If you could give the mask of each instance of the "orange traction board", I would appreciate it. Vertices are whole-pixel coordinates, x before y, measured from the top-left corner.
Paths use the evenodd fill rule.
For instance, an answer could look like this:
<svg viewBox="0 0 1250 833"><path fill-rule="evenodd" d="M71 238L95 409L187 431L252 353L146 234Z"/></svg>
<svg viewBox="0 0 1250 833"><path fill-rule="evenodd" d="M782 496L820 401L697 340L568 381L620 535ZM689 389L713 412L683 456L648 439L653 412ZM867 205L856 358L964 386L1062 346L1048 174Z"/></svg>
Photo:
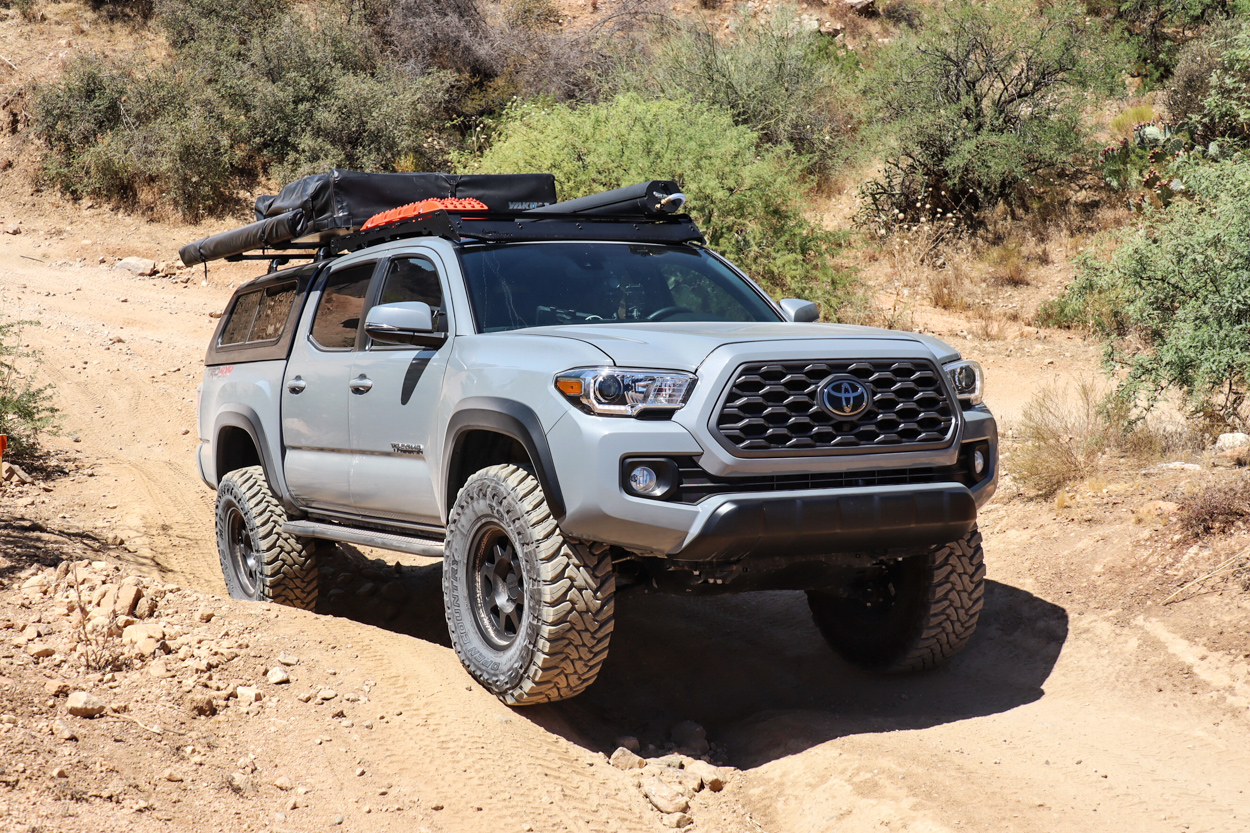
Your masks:
<svg viewBox="0 0 1250 833"><path fill-rule="evenodd" d="M479 200L472 198L443 198L439 199L428 199L408 204L373 215L361 226L361 231L409 219L440 210L451 212L484 211L488 210L488 206Z"/></svg>

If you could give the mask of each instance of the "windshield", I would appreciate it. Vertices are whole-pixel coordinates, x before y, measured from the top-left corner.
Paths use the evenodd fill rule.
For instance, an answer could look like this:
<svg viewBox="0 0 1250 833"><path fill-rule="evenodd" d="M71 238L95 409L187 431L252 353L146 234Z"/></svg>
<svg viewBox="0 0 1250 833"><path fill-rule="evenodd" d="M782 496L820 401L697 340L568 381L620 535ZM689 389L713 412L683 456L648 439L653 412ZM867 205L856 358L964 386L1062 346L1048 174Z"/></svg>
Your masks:
<svg viewBox="0 0 1250 833"><path fill-rule="evenodd" d="M698 249L681 246L561 242L464 248L461 256L478 332L495 332L549 325L698 321L775 322L782 319L754 288L716 258Z"/></svg>

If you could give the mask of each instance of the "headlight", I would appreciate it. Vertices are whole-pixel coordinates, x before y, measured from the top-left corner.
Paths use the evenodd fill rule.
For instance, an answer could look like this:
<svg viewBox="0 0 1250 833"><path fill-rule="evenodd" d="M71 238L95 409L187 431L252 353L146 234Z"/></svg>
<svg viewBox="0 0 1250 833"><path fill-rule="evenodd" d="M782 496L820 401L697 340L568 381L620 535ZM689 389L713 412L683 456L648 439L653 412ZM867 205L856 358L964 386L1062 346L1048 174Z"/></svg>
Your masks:
<svg viewBox="0 0 1250 833"><path fill-rule="evenodd" d="M957 395L961 402L972 405L979 405L983 402L984 376L980 363L974 361L959 361L944 366Z"/></svg>
<svg viewBox="0 0 1250 833"><path fill-rule="evenodd" d="M555 385L560 392L590 413L618 416L634 416L643 411L675 411L683 406L694 386L696 377L688 373L673 371L628 370L609 367L570 370L556 376Z"/></svg>

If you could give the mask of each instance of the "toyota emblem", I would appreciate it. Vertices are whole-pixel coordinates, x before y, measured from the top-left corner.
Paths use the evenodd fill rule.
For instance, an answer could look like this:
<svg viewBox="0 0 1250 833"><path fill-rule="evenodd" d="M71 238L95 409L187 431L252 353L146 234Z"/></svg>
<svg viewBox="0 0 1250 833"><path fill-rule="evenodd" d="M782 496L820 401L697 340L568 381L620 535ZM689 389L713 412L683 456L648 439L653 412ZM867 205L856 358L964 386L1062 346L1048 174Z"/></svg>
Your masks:
<svg viewBox="0 0 1250 833"><path fill-rule="evenodd" d="M817 392L817 400L822 409L837 418L853 418L864 412L868 408L871 398L868 388L855 378L846 376L833 376L822 382Z"/></svg>

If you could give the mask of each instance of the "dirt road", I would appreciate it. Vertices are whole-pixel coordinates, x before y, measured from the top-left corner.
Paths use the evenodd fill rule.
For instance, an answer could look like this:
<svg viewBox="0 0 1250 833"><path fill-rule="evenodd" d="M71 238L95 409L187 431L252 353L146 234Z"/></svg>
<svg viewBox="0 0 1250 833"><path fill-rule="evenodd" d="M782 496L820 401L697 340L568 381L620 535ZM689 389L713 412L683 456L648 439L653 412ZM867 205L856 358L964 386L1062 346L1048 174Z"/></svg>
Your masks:
<svg viewBox="0 0 1250 833"><path fill-rule="evenodd" d="M360 815L358 799L378 789L346 774L358 762L395 791L419 793L446 806L429 825L439 830L660 830L660 819L626 777L600 757L624 734L661 747L674 721L697 720L740 772L722 793L699 795L693 813L697 830L791 833L826 831L1250 831L1250 643L1246 595L1208 595L1165 608L1122 593L1148 531L1118 508L1094 524L1059 517L1053 507L1015 499L993 505L983 517L990 585L980 631L965 654L936 674L885 680L858 674L837 661L811 625L802 594L778 592L698 601L639 594L621 598L612 654L597 685L567 704L510 711L470 683L449 647L443 626L437 564L404 563L414 593L405 615L383 628L349 604L317 615L279 609L265 625L271 638L297 644L310 662L336 666L347 677L378 682L373 700L392 722L363 740L313 746L321 727L296 718L258 730L253 742L272 756L306 759L310 777L338 794L348 830L412 829L400 818ZM38 319L22 339L41 351L64 413L64 435L51 444L90 461L93 472L55 480L54 491L23 506L2 508L117 533L132 546L131 566L179 584L223 596L212 533L212 496L194 474L194 399L203 349L231 287L246 275L234 268L213 270L210 282L135 277L93 264L102 244L78 244L79 231L47 237L30 228L21 236L0 236L0 311L6 319ZM1013 412L1049 356L1065 356L1068 374L1093 370L1094 349L1077 342L961 343L970 355L987 357L1002 400ZM110 252L171 259L177 233L158 229L108 244ZM1147 477L1131 500L1152 494ZM85 265L52 266L82 256Z"/></svg>

